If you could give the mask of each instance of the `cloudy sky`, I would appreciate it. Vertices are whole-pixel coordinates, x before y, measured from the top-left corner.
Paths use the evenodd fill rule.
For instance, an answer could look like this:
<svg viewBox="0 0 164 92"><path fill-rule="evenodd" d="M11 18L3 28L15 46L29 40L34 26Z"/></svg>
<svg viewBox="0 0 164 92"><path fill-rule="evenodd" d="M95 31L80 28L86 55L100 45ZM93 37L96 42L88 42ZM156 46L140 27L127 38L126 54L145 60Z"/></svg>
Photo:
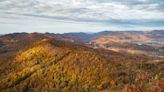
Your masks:
<svg viewBox="0 0 164 92"><path fill-rule="evenodd" d="M105 30L147 30L160 29L164 29L164 0L0 0L0 34L4 33L19 32L52 32L56 33L71 32L93 32Z"/></svg>

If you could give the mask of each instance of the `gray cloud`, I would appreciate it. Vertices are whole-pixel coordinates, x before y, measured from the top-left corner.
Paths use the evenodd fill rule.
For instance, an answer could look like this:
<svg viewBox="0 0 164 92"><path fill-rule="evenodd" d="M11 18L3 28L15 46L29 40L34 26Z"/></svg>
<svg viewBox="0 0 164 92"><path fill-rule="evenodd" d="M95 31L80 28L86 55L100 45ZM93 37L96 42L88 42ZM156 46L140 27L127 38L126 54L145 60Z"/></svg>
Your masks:
<svg viewBox="0 0 164 92"><path fill-rule="evenodd" d="M9 14L15 14L25 16L29 16L56 19L60 20L64 20L80 22L93 22L108 25L108 24L119 25L134 25L147 26L151 25L156 26L163 26L164 24L164 0L1 0L0 3L0 13Z"/></svg>
<svg viewBox="0 0 164 92"><path fill-rule="evenodd" d="M66 17L74 19L74 18L79 19L91 19L104 20L112 18L117 19L154 19L159 18L163 19L164 17L163 7L162 6L164 5L164 1L160 0L66 0L41 0L4 0L0 2L0 10L4 12L9 12L23 14L27 14L42 15L51 16Z"/></svg>

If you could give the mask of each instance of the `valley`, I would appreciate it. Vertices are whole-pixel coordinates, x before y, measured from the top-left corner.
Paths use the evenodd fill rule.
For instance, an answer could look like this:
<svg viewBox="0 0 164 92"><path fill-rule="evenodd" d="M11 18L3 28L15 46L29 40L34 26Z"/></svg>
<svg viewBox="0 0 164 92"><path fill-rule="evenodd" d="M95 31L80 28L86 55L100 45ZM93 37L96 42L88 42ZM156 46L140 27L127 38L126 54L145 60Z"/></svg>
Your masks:
<svg viewBox="0 0 164 92"><path fill-rule="evenodd" d="M164 39L163 31L139 32L117 32L106 31L98 33L91 34L83 33L68 33L64 34L42 33L18 33L8 34L0 36L0 92L156 92L156 90L162 90L158 92L162 92L164 87L164 73L163 69L164 65L163 37Z"/></svg>

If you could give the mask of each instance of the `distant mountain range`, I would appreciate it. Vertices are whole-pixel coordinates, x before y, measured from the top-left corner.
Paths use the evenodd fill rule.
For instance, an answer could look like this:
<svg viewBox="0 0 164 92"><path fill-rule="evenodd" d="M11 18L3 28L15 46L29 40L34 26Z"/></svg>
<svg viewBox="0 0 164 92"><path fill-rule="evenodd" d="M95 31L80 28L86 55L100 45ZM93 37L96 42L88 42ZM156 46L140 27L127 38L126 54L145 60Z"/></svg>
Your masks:
<svg viewBox="0 0 164 92"><path fill-rule="evenodd" d="M52 37L56 36L54 37L70 38L75 40L79 40L84 42L88 42L95 38L102 36L105 36L117 34L120 33L118 34L125 33L134 34L147 35L153 38L164 38L164 30L155 30L151 31L104 31L93 33L78 32L74 33L68 33L60 34L48 33L44 33L47 35ZM7 36L11 37L13 36L14 37L18 37L19 39L19 36L24 36L28 34L29 33L15 33L11 34L7 34ZM0 35L2 36L1 33Z"/></svg>
<svg viewBox="0 0 164 92"><path fill-rule="evenodd" d="M13 41L14 42L20 43L25 46L38 40L45 39L45 38L49 39L49 38L63 41L72 42L82 44L86 44L94 48L103 48L113 50L115 51L119 49L119 51L123 49L127 49L136 50L140 52L146 51L151 51L151 54L153 51L164 51L160 49L164 47L164 30L154 30L152 31L105 31L94 33L85 33L81 32L77 33L66 33L62 34L46 33L29 33L31 34L25 33L19 33L7 34L0 37L0 43L1 45L8 44L8 46L13 45ZM157 53L157 52L153 52L155 53ZM157 56L159 56L158 54ZM24 42L21 42L22 41ZM159 50L156 50L157 49ZM162 54L163 56L163 53Z"/></svg>
<svg viewBox="0 0 164 92"><path fill-rule="evenodd" d="M139 42L143 40L144 41L149 40L147 41L154 40L163 41L164 37L164 30L156 30L152 31L105 31L94 33L85 33L81 32L77 33L67 33L61 34L47 33L43 34L39 33L33 33L30 35L34 34L43 35L47 37L55 38L61 40L68 40L77 42L81 43L79 42L87 43L95 41L93 40L103 39L107 41L107 40L111 42L111 40L115 41L117 40L128 42L128 41L135 42ZM30 34L27 33L15 33L11 34L1 35L1 39L3 38L7 38L14 39L18 40L25 37L26 36Z"/></svg>
<svg viewBox="0 0 164 92"><path fill-rule="evenodd" d="M152 31L104 31L96 33L85 33L81 32L77 33L68 33L62 34L68 37L71 37L73 39L77 40L77 39L83 42L89 42L94 39L98 37L104 36L108 36L118 34L119 32L119 34L123 33L121 34L126 33L128 33L132 35L135 34L142 35L146 35L154 39L164 38L163 31L164 33L164 30L156 30ZM126 36L125 34L124 36Z"/></svg>

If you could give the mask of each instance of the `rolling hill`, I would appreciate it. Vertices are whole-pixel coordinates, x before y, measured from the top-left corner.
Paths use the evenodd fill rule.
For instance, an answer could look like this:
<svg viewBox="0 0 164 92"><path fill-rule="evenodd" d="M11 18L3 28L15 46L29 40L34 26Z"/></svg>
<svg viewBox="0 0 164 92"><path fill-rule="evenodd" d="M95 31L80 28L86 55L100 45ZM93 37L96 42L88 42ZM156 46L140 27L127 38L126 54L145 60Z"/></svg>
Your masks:
<svg viewBox="0 0 164 92"><path fill-rule="evenodd" d="M153 62L153 58L145 55L140 55L124 53L108 50L101 48L95 48L91 47L86 44L78 43L70 41L68 36L63 35L51 34L46 33L46 34L37 33L25 34L11 34L0 37L0 41L4 43L1 44L0 51L0 92L98 92L109 91L120 92L124 91L129 92L153 92L158 89L163 91L163 79L164 75L163 71L163 62ZM60 37L65 39L59 39Z"/></svg>

